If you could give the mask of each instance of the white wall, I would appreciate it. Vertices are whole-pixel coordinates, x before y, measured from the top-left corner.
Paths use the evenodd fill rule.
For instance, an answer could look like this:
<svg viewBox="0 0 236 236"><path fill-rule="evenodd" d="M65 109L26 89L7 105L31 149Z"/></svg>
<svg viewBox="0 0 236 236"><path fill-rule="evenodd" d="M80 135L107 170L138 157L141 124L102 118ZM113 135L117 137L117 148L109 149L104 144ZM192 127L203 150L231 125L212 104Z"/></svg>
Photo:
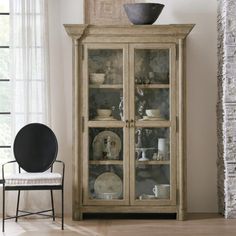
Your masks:
<svg viewBox="0 0 236 236"><path fill-rule="evenodd" d="M217 211L216 160L217 155L216 134L216 120L217 68L217 1L215 0L179 0L175 1L169 0L157 1L166 5L161 15L158 23L162 24L179 23L193 23L197 24L187 40L187 132L187 143L188 173L187 177L188 185L188 208L190 212L212 212Z"/></svg>
<svg viewBox="0 0 236 236"><path fill-rule="evenodd" d="M197 24L187 40L187 120L188 136L187 140L188 176L188 208L189 212L217 212L216 172L216 112L215 112L217 88L216 79L217 68L216 45L217 34L216 29L216 9L217 5L216 0L161 0L157 1L164 3L165 7L157 23L162 24L185 23L193 23ZM72 55L71 40L66 34L62 25L66 23L83 23L83 0L49 0L50 40L51 91L52 96L53 128L59 140L59 158L66 162L66 174L65 209L66 213L71 213L72 197L72 167L72 131L71 127L72 115Z"/></svg>

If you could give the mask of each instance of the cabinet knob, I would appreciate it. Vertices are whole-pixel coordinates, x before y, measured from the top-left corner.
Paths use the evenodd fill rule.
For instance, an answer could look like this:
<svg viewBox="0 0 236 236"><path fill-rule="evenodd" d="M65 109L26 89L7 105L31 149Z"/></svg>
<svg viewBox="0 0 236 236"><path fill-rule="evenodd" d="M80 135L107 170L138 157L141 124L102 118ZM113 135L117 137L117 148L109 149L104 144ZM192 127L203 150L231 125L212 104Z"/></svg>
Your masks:
<svg viewBox="0 0 236 236"><path fill-rule="evenodd" d="M131 122L130 127L134 127L134 121L135 120L131 119L130 124Z"/></svg>
<svg viewBox="0 0 236 236"><path fill-rule="evenodd" d="M126 122L126 126L128 129L129 125L129 121L128 120L124 121Z"/></svg>

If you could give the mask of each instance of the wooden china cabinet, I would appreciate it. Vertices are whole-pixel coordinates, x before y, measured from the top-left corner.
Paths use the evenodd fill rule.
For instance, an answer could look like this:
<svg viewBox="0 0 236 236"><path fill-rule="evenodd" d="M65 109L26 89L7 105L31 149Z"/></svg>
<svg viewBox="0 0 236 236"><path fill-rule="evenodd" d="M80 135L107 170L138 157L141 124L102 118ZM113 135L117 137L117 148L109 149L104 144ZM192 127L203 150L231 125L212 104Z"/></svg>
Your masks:
<svg viewBox="0 0 236 236"><path fill-rule="evenodd" d="M74 157L73 162L73 219L78 220L82 219L84 213L176 213L176 218L183 221L186 210L186 177L185 128L185 40L194 25L107 26L83 25L65 25L66 32L73 40L73 102Z"/></svg>

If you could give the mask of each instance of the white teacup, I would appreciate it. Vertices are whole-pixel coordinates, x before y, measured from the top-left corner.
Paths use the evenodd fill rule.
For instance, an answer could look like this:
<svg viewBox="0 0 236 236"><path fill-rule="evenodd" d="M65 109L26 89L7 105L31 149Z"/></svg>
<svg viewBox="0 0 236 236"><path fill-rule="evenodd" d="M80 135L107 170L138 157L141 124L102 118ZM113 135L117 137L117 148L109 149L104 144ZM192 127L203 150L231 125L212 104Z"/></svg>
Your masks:
<svg viewBox="0 0 236 236"><path fill-rule="evenodd" d="M161 184L159 185L155 185L153 189L153 193L154 193L156 198L165 199L169 199L170 197L170 185L168 184Z"/></svg>

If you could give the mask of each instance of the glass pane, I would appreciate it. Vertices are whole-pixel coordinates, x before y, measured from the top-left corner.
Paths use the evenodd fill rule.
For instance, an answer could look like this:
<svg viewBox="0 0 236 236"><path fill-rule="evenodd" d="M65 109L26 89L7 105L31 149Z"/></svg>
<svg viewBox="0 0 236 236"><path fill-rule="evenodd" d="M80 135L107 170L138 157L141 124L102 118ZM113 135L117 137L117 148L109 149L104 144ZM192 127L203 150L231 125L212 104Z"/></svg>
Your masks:
<svg viewBox="0 0 236 236"><path fill-rule="evenodd" d="M9 115L0 115L0 146L7 146L11 145L11 119Z"/></svg>
<svg viewBox="0 0 236 236"><path fill-rule="evenodd" d="M34 35L35 39L34 38L35 46L39 47L43 47L44 46L43 43L44 37L42 37L42 33L44 30L43 26L44 22L41 15L37 15L36 17L35 15L35 19L36 27L34 28L35 32L33 35Z"/></svg>
<svg viewBox="0 0 236 236"><path fill-rule="evenodd" d="M45 57L44 53L45 53L43 49L41 48L35 48L37 46L35 45L34 46L31 51L30 51L32 63L31 79L34 80L41 80L45 79L45 74L42 73L46 70L47 70L44 59ZM42 38L39 35L36 37ZM23 78L24 80L24 77Z"/></svg>
<svg viewBox="0 0 236 236"><path fill-rule="evenodd" d="M88 71L90 84L96 85L109 84L122 84L123 82L123 50L121 49L90 49L88 52L88 64L89 66Z"/></svg>
<svg viewBox="0 0 236 236"><path fill-rule="evenodd" d="M22 112L24 112L25 108L25 104L27 104L25 100L26 99L25 92L26 87L25 85L25 81L16 81L15 83L14 90L15 98L14 107L15 107L14 109L17 113Z"/></svg>
<svg viewBox="0 0 236 236"><path fill-rule="evenodd" d="M135 136L136 152L136 160L139 161L150 161L154 160L159 161L166 161L170 160L170 153L169 142L170 144L169 128L136 128Z"/></svg>
<svg viewBox="0 0 236 236"><path fill-rule="evenodd" d="M35 113L43 112L44 106L43 108L44 100L46 97L44 87L44 83L40 81L31 81L29 84L30 89L31 87L30 93L29 93L31 98L31 102L29 102L29 108L30 112L37 112Z"/></svg>
<svg viewBox="0 0 236 236"><path fill-rule="evenodd" d="M169 120L169 89L152 89L148 88L146 89L137 87L135 95L136 103L135 111L136 119L144 120L147 121L152 120L156 121Z"/></svg>
<svg viewBox="0 0 236 236"><path fill-rule="evenodd" d="M1 165L11 160L13 160L13 156L12 149L10 148L0 148L0 165ZM8 164L10 165L6 165L4 171L5 174L12 173L12 172L16 166L13 164ZM2 171L0 171L0 178L2 178Z"/></svg>
<svg viewBox="0 0 236 236"><path fill-rule="evenodd" d="M11 148L0 148L0 165L1 165L10 160L11 158L12 160L12 153Z"/></svg>
<svg viewBox="0 0 236 236"><path fill-rule="evenodd" d="M0 0L0 12L3 13L8 13L9 11L9 0Z"/></svg>
<svg viewBox="0 0 236 236"><path fill-rule="evenodd" d="M119 120L123 120L123 68L123 49L89 49L88 52L88 61L89 65L88 69L89 83L89 119L92 120L104 121Z"/></svg>
<svg viewBox="0 0 236 236"><path fill-rule="evenodd" d="M89 119L92 120L104 121L115 120L122 120L124 119L123 110L123 90L121 89L104 89L100 88L96 89L94 88L89 90Z"/></svg>
<svg viewBox="0 0 236 236"><path fill-rule="evenodd" d="M45 123L45 114L36 113L32 113L29 118L29 122L32 123L38 122L41 123Z"/></svg>
<svg viewBox="0 0 236 236"><path fill-rule="evenodd" d="M135 80L136 84L168 84L169 82L169 49L137 49L136 48L134 57L135 59Z"/></svg>
<svg viewBox="0 0 236 236"><path fill-rule="evenodd" d="M15 133L17 133L26 123L29 123L29 121L27 122L27 119L25 114L22 114L16 113L14 118L15 120Z"/></svg>
<svg viewBox="0 0 236 236"><path fill-rule="evenodd" d="M89 170L89 198L91 199L110 200L119 199L123 199L123 170L122 166L118 165L90 165Z"/></svg>
<svg viewBox="0 0 236 236"><path fill-rule="evenodd" d="M141 200L165 199L170 199L170 170L169 165L148 165L142 164L144 165L137 165L136 170L136 187L135 198Z"/></svg>
<svg viewBox="0 0 236 236"><path fill-rule="evenodd" d="M170 160L170 147L169 128L136 128L135 135L135 146L136 174L136 193L135 198L141 200L146 199L169 198L170 185L170 172L169 168ZM159 191L168 191L162 195L158 195L153 188L167 188L164 190ZM166 186L157 186L159 185L168 185Z"/></svg>
<svg viewBox="0 0 236 236"><path fill-rule="evenodd" d="M15 128L15 133L16 133L24 126L28 123L36 123L34 122L44 123L45 119L45 114L38 114L36 113L32 114L32 112L29 116L24 113L16 113L14 114Z"/></svg>
<svg viewBox="0 0 236 236"><path fill-rule="evenodd" d="M123 198L123 128L90 128L89 131L89 184L89 195L91 199L100 199L104 200L121 199Z"/></svg>
<svg viewBox="0 0 236 236"><path fill-rule="evenodd" d="M44 62L44 52L42 48L31 47L33 48L29 49L29 61L30 59L32 65L30 69L30 79L33 80L45 80L45 76L43 73L44 70L47 70L47 66ZM25 80L25 76L24 69L25 68L24 61L22 61L22 57L24 57L24 48L23 50L21 46L20 48L14 48L14 56L15 64L13 65L16 72L16 80Z"/></svg>
<svg viewBox="0 0 236 236"><path fill-rule="evenodd" d="M11 110L11 84L10 82L6 82L0 81L0 112L10 112Z"/></svg>
<svg viewBox="0 0 236 236"><path fill-rule="evenodd" d="M14 91L15 97L15 104L14 104L16 113L17 112L23 112L27 109L31 112L38 113L42 113L44 110L43 103L44 105L44 100L38 98L45 98L45 89L44 87L45 83L41 81L16 81L15 86L15 93ZM25 98L26 100L25 93L29 86L31 89L29 94L31 99L28 103L27 101L28 106L26 108L25 103L26 104Z"/></svg>
<svg viewBox="0 0 236 236"><path fill-rule="evenodd" d="M0 33L1 31L0 36L0 46L9 46L9 15L0 15Z"/></svg>
<svg viewBox="0 0 236 236"><path fill-rule="evenodd" d="M0 48L0 80L3 79L9 79L9 49L7 48L8 49L2 48Z"/></svg>
<svg viewBox="0 0 236 236"><path fill-rule="evenodd" d="M89 131L89 160L123 160L123 129L121 128L90 128Z"/></svg>

